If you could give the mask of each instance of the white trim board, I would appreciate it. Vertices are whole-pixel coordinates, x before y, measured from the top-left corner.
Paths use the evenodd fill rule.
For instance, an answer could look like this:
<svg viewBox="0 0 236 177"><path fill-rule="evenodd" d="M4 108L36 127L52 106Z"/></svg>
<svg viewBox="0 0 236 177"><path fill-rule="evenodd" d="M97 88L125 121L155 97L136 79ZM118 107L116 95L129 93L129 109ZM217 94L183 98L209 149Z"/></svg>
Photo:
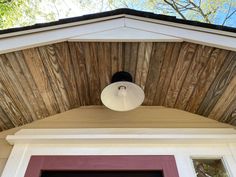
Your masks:
<svg viewBox="0 0 236 177"><path fill-rule="evenodd" d="M180 177L196 177L191 158L222 158L229 173L229 177L236 177L236 158L236 145L235 140L236 130L233 128L178 128L173 129L167 128L87 128L84 129L22 129L14 135L8 136L7 138L14 146L5 168L1 177L24 177L25 171L28 165L31 155L174 155ZM216 136L220 139L229 138L234 141L234 143L226 141L225 144L222 140L220 143L211 138ZM188 143L189 140L181 142L185 137L184 134L193 137L192 143ZM168 140L164 144L160 139L161 137ZM91 139L91 141L80 141L82 137L86 139ZM110 136L113 140L104 139L105 136ZM145 141L146 138L155 138L151 141ZM207 136L208 142L206 142L203 136ZM173 138L180 141L171 142ZM74 136L74 140L70 140L70 136ZM33 138L36 142L30 142ZM196 140L196 136L201 139ZM139 139L139 141L134 141L134 139ZM37 137L41 137L43 139L38 139ZM50 140L46 141L49 136ZM56 141L52 140L57 137ZM168 139L170 135L172 139Z"/></svg>
<svg viewBox="0 0 236 177"><path fill-rule="evenodd" d="M34 47L65 41L72 37L85 34L98 32L101 31L119 28L124 26L124 19L120 18L118 19L114 19L109 21L105 21L94 23L65 28L58 29L40 32L36 33L28 34L12 37L0 39L0 53L4 53Z"/></svg>
<svg viewBox="0 0 236 177"><path fill-rule="evenodd" d="M140 29L141 30L145 30L147 31L160 33L164 35L170 35L173 37L177 37L183 39L184 41L191 42L204 45L220 48L230 50L236 51L236 37L225 36L223 35L215 34L193 30L186 29L159 24L152 23L138 20L130 19L126 18L125 21L127 27Z"/></svg>
<svg viewBox="0 0 236 177"><path fill-rule="evenodd" d="M126 143L131 142L145 142L172 143L199 143L197 142L206 143L236 143L236 130L232 128L218 129L207 129L201 128L191 129L187 128L179 129L165 129L143 128L123 128L91 129L84 129L24 129L20 131L14 135L7 136L7 140L11 145L18 144L39 144L58 143L69 144L89 142L101 142L105 143L124 142Z"/></svg>
<svg viewBox="0 0 236 177"><path fill-rule="evenodd" d="M148 18L142 17L131 15L125 15L125 17L131 19L144 21L153 23L165 25L174 27L178 27L179 28L191 30L203 32L214 34L224 35L227 36L236 37L236 33L227 31L220 30L208 28L204 28L204 27L190 25L186 24L171 22L163 20L160 20Z"/></svg>
<svg viewBox="0 0 236 177"><path fill-rule="evenodd" d="M236 36L230 36L189 29L173 26L135 19L127 17L121 17L114 19L108 19L104 21L97 21L86 24L85 22L82 24L77 23L77 25L73 26L68 25L64 27L60 25L60 28L50 28L45 31L41 30L41 31L8 37L0 39L0 53L4 53L34 47L55 43L65 41L75 40L80 40L80 36L82 39L82 41L122 41L136 42L138 41L142 42L143 41L166 41L171 39L175 40L191 42L204 45L230 50L236 51ZM120 35L125 38L119 40L117 36L109 39L108 35L115 34L113 32L118 30ZM127 28L133 31L137 32L131 36L127 36ZM140 33L144 34L148 34L147 38L143 37L140 37Z"/></svg>

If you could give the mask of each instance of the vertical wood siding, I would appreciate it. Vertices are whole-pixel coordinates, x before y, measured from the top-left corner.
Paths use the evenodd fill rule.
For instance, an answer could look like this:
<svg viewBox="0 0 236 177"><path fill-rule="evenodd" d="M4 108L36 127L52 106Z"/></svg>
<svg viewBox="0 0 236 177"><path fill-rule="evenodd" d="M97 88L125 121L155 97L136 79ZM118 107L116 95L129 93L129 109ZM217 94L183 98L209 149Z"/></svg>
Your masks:
<svg viewBox="0 0 236 177"><path fill-rule="evenodd" d="M235 90L236 86L236 52L229 51L185 42L181 43L130 42L126 43L117 42L63 42L44 46L27 49L0 55L0 131L23 125L31 122L75 108L88 105L101 105L100 94L103 88L110 83L111 77L115 72L123 70L130 72L135 82L143 88L145 92L145 98L144 105L153 106L164 106L184 110L201 115L223 122L236 125L236 94Z"/></svg>

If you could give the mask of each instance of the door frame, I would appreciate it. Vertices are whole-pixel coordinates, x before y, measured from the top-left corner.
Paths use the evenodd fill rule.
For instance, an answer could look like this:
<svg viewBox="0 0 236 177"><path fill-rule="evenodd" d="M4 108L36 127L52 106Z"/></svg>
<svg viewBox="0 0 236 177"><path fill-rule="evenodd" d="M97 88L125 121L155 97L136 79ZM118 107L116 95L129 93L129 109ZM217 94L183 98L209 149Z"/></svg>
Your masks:
<svg viewBox="0 0 236 177"><path fill-rule="evenodd" d="M59 170L101 170L121 170L150 171L159 170L163 171L163 177L179 177L175 159L173 155L100 155L78 156L62 156L31 156L26 172L24 177L40 177L42 171Z"/></svg>

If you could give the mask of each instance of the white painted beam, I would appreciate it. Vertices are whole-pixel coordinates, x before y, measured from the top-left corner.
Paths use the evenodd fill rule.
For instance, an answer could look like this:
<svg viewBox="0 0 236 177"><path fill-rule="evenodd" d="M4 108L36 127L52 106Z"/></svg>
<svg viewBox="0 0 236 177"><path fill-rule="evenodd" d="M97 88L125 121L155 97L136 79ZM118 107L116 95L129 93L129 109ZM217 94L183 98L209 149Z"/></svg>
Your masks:
<svg viewBox="0 0 236 177"><path fill-rule="evenodd" d="M42 129L22 130L14 135L7 136L7 141L11 144L34 144L61 143L65 144L89 142L100 142L104 143L113 142L122 142L129 143L140 142L172 143L198 143L196 142L205 143L229 143L236 142L236 129L205 129L201 128L195 129L187 129L189 128L181 129L164 129L142 128L136 129L126 128L122 129L116 128L110 128L108 129L73 129L75 130L59 129L52 130Z"/></svg>

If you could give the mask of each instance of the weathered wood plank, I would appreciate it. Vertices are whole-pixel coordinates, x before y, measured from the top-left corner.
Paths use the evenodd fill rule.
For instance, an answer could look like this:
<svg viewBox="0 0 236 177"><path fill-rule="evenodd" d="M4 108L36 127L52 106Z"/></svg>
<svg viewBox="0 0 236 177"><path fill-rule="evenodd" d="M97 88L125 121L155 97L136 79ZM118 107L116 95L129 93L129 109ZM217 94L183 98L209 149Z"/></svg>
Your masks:
<svg viewBox="0 0 236 177"><path fill-rule="evenodd" d="M80 102L77 89L76 84L75 78L74 71L71 59L71 55L70 55L68 43L64 42L62 43L58 43L53 45L55 52L55 56L57 59L57 60L59 67L61 76L58 78L61 78L61 82L63 82L62 86L64 87L63 93L64 92L65 92L66 98L65 98L68 102L68 107L69 109L77 107L80 105Z"/></svg>
<svg viewBox="0 0 236 177"><path fill-rule="evenodd" d="M160 105L160 101L161 97L165 96L163 95L162 94L163 88L166 78L167 73L169 68L168 68L172 53L174 47L174 43L167 43L166 50L164 55L164 59L161 69L160 76L159 80L157 84L156 91L153 102L154 105Z"/></svg>
<svg viewBox="0 0 236 177"><path fill-rule="evenodd" d="M15 126L24 125L22 124L28 123L33 121L32 115L28 109L29 104L24 102L28 100L27 99L18 79L15 73L14 72L12 67L5 55L1 55L0 58L0 78L1 82L0 84L1 96L1 100L0 102L1 106L5 112L6 113L10 115L11 119Z"/></svg>
<svg viewBox="0 0 236 177"><path fill-rule="evenodd" d="M20 71L19 72L18 77L22 75L24 81L25 78L25 82L22 85L24 89L29 95L30 104L32 104L34 111L35 109L35 114L37 115L37 119L41 119L46 117L50 115L49 114L45 104L41 95L35 83L28 66L27 65L25 61L24 55L23 55L22 51L17 51L19 52L15 52L16 58L18 62L20 67ZM20 77L19 80L22 80ZM23 74L20 73L22 72Z"/></svg>
<svg viewBox="0 0 236 177"><path fill-rule="evenodd" d="M219 121L224 122L229 118L227 117L223 117L223 116L227 111L224 109L222 109L222 105L226 108L230 107L231 103L232 105L235 99L236 101L236 77L235 75L229 84L225 91L217 102L216 104L210 113L208 117L213 118L211 119L221 120ZM236 110L236 107L235 108Z"/></svg>
<svg viewBox="0 0 236 177"><path fill-rule="evenodd" d="M109 83L110 85L111 77L112 77L111 74L112 65L111 62L111 47L110 43L96 43L97 51L98 68L100 83L100 88L101 92ZM118 64L116 59L116 65L118 68Z"/></svg>
<svg viewBox="0 0 236 177"><path fill-rule="evenodd" d="M166 43L155 43L153 47L152 54L150 60L149 70L145 87L145 96L144 105L152 105L153 103L153 99L155 96L157 84L160 77L160 73L163 61L166 48Z"/></svg>
<svg viewBox="0 0 236 177"><path fill-rule="evenodd" d="M14 128L14 125L11 120L10 120L8 116L0 106L0 125L1 131L6 130L12 128Z"/></svg>
<svg viewBox="0 0 236 177"><path fill-rule="evenodd" d="M131 54L132 50L131 52L132 43L128 42L127 43L123 43L122 48L123 64L124 71L128 72L129 71L130 63Z"/></svg>
<svg viewBox="0 0 236 177"><path fill-rule="evenodd" d="M5 124L3 120L8 118L5 117L3 117L0 115L0 131L4 131L4 130L7 130L9 128ZM10 127L13 128L13 127ZM1 114L1 113L0 113Z"/></svg>
<svg viewBox="0 0 236 177"><path fill-rule="evenodd" d="M109 84L112 76L115 72L124 70L130 72L135 82L145 90L146 97L144 103L146 105L161 105L186 110L194 113L201 114L220 121L235 124L236 120L235 115L236 103L236 63L235 52L208 47L185 42L181 43L173 43L131 42L127 43L105 42L62 42L60 43L5 54L0 56L0 131L36 120L83 105L101 105L100 94L103 88Z"/></svg>
<svg viewBox="0 0 236 177"><path fill-rule="evenodd" d="M133 79L134 82L136 72L137 60L138 55L139 43L135 42L136 43L131 43L131 47L130 56L129 61L130 59L129 64L129 66L128 71L131 75Z"/></svg>
<svg viewBox="0 0 236 177"><path fill-rule="evenodd" d="M118 71L124 71L123 62L123 43L121 42L119 43L118 44L118 56L117 54L118 58ZM113 72L112 74L114 74Z"/></svg>
<svg viewBox="0 0 236 177"><path fill-rule="evenodd" d="M25 104L27 107L29 111L32 116L33 120L41 119L42 118L48 116L48 114L46 114L43 112L47 109L45 108L42 112L39 105L39 104L41 100L40 98L41 96L38 94L34 94L38 91L33 91L31 86L30 84L32 80L28 80L27 77L28 75L29 77L30 73L27 67L25 67L25 63L23 54L21 53L23 52L17 51L19 52L5 54L7 55L5 56L7 57L12 68L16 76L16 79L19 81L14 83L18 85L17 88L21 88L21 95L23 99ZM35 95L39 96L39 97L35 97ZM44 103L41 104L44 105ZM22 67L23 65L23 69Z"/></svg>
<svg viewBox="0 0 236 177"><path fill-rule="evenodd" d="M86 69L85 56L84 49L81 43L77 43L69 42L69 47L70 53L73 69L75 75L75 79L77 88L78 96L79 94L80 105L89 105L90 103L90 97L88 81L87 73Z"/></svg>
<svg viewBox="0 0 236 177"><path fill-rule="evenodd" d="M37 117L35 113L35 109L34 111L32 107L32 104L29 103L35 99L30 99L32 98L32 94L29 94L29 97L27 92L31 92L30 89L26 89L28 83L27 82L25 79L25 77L22 70L19 66L18 61L15 55L15 53L6 53L4 59L3 58L4 66L2 64L2 67L4 67L10 79L14 86L13 89L13 91L17 90L21 97L23 102L24 102L24 107L23 116L30 122L34 120L37 120ZM24 87L25 85L25 89Z"/></svg>
<svg viewBox="0 0 236 177"><path fill-rule="evenodd" d="M100 97L101 89L99 79L99 77L96 77L100 75L98 68L97 49L97 45L94 43L83 43L83 48L85 52L85 59L87 75L88 79L90 96L91 104L93 105L97 105L101 104Z"/></svg>
<svg viewBox="0 0 236 177"><path fill-rule="evenodd" d="M1 108L7 115L7 117L10 121L15 127L25 124L27 121L22 114L21 110L17 107L17 100L18 98L16 94L15 96L15 92L12 92L12 97L9 93L2 81L0 83L0 104ZM1 68L0 70L0 74L2 74ZM4 83L7 85L8 85L5 81ZM16 100L16 103L13 101ZM18 106L21 107L21 105ZM17 98L15 99L13 98ZM21 104L20 102L19 104Z"/></svg>
<svg viewBox="0 0 236 177"><path fill-rule="evenodd" d="M180 52L182 45L182 43L175 43L174 45L173 52L172 50L170 61L168 61L168 59L169 57L167 53L164 63L165 62L164 68L165 68L167 63L168 65L167 72L165 76L164 81L161 92L161 96L159 97L159 101L158 105L162 105L166 106L165 103L166 105L165 101L168 90L171 80L175 67L176 63L177 63Z"/></svg>
<svg viewBox="0 0 236 177"><path fill-rule="evenodd" d="M118 55L119 50L118 45L119 47L119 43L113 42L111 44L110 42L111 47L110 51L111 53L111 75L112 75L117 72L119 71L119 59L120 61L119 57L119 53ZM122 50L121 51L122 53ZM122 57L122 54L121 55Z"/></svg>
<svg viewBox="0 0 236 177"><path fill-rule="evenodd" d="M178 97L176 103L174 107L180 109L184 110L188 103L189 99L190 98L199 79L208 61L213 49L212 47L208 47L200 45L199 45L196 51L192 62L191 63L190 67L188 70L188 72L183 84L181 90L178 95Z"/></svg>
<svg viewBox="0 0 236 177"><path fill-rule="evenodd" d="M143 65L145 58L145 42L144 44L143 42L139 44L139 46L137 58L137 63L135 76L134 78L134 82L142 87L141 82L141 78L143 70L146 70L147 68L144 69L143 66ZM148 61L150 58L149 56Z"/></svg>
<svg viewBox="0 0 236 177"><path fill-rule="evenodd" d="M227 109L223 109L226 111L224 113L219 120L219 121L230 124L236 126L236 99L234 99L230 104Z"/></svg>
<svg viewBox="0 0 236 177"><path fill-rule="evenodd" d="M148 43L141 42L139 45L137 60L137 63L135 76L134 80L136 84L137 84L143 89L145 89L146 82L149 69L149 64L152 52L153 43L150 42Z"/></svg>
<svg viewBox="0 0 236 177"><path fill-rule="evenodd" d="M228 51L217 49L213 49L212 53L208 62L197 83L195 86L195 88L190 98L187 106L185 109L188 111L195 113L199 107L207 92L211 84L214 80L222 65L222 64L225 60L228 54Z"/></svg>
<svg viewBox="0 0 236 177"><path fill-rule="evenodd" d="M165 100L164 106L165 105L169 107L174 107L175 104L179 93L182 87L183 81L184 81L188 71L190 65L193 59L195 51L197 46L196 44L188 43L184 42L186 43L183 43L182 48L179 55L178 60L175 67L170 84L168 90Z"/></svg>
<svg viewBox="0 0 236 177"><path fill-rule="evenodd" d="M28 69L29 69L35 83L39 92L40 93L45 104L49 114L52 115L60 112L59 107L56 100L55 96L51 87L51 85L48 76L41 58L40 57L39 53L37 48L33 48L31 49L27 49L22 51L25 59L25 61L27 64Z"/></svg>
<svg viewBox="0 0 236 177"><path fill-rule="evenodd" d="M68 95L67 95L63 81L62 74L61 75L62 67L61 69L58 63L53 45L49 45L47 46L43 46L38 48L43 63L49 80L54 94L61 112L68 110L70 106L69 104Z"/></svg>
<svg viewBox="0 0 236 177"><path fill-rule="evenodd" d="M208 116L215 105L226 89L232 79L236 74L236 52L230 52L230 53L226 58L226 59L223 64L214 81L209 89L198 110L197 113L203 115Z"/></svg>

